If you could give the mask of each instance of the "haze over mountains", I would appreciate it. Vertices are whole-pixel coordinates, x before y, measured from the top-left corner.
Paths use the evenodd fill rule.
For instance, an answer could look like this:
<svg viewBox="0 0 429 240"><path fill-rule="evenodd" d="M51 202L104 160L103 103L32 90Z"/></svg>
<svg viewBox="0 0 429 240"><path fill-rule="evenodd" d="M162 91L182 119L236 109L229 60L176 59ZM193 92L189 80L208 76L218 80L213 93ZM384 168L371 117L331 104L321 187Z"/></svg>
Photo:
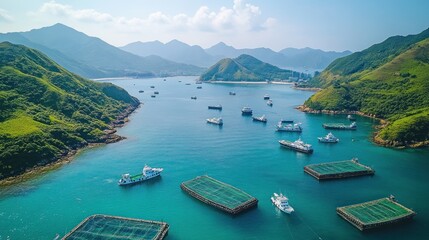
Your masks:
<svg viewBox="0 0 429 240"><path fill-rule="evenodd" d="M203 67L208 67L214 64L221 59L226 58L234 58L244 54L250 55L263 61L281 68L300 68L323 69L336 59L351 54L351 51L337 52L331 51L327 52L317 49L305 48L301 49L291 48L286 48L278 52L276 52L268 48L238 49L221 42L209 48L205 49L197 45L191 46L176 39L164 44L158 41L146 42L133 42L120 48L140 56L145 56L156 55L173 61L185 63Z"/></svg>

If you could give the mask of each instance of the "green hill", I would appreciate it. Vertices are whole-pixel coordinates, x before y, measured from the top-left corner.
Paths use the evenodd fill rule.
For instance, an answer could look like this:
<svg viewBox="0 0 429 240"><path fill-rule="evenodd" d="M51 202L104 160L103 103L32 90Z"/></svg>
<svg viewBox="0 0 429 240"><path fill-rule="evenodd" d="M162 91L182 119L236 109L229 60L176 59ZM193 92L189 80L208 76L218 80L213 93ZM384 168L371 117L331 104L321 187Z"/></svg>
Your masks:
<svg viewBox="0 0 429 240"><path fill-rule="evenodd" d="M406 37L393 37L362 52L358 55L353 54L347 57L335 61L318 77L324 89L318 92L305 102L305 106L317 110L343 110L358 111L387 120L389 124L378 133L375 139L389 145L412 145L418 142L424 142L429 140L429 33L429 29L420 34Z"/></svg>
<svg viewBox="0 0 429 240"><path fill-rule="evenodd" d="M139 101L120 88L108 83L99 83L84 79L67 71L38 51L22 46L5 42L0 44L0 179L22 173L26 170L52 162L65 155L70 151L84 146L90 143L103 142L107 141L105 130L111 129L118 116L131 112L139 105Z"/></svg>
<svg viewBox="0 0 429 240"><path fill-rule="evenodd" d="M221 60L211 67L204 73L199 77L203 81L214 81L218 80L227 81L265 81L282 80L286 80L290 77L294 76L299 77L300 73L288 70L281 69L270 64L261 61L249 55L242 54L238 57L233 59L227 58Z"/></svg>

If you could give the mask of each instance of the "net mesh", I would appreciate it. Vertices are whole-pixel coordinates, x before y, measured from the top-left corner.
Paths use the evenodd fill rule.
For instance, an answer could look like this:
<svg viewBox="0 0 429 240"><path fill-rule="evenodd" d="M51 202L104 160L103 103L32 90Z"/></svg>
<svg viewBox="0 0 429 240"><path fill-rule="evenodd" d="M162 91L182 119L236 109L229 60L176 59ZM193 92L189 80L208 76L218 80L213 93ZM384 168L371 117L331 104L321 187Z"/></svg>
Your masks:
<svg viewBox="0 0 429 240"><path fill-rule="evenodd" d="M406 208L401 205L386 198L382 199L376 200L369 202L343 207L341 209L348 214L353 217L359 220L365 224L370 224L388 221L404 217L412 213L412 211Z"/></svg>
<svg viewBox="0 0 429 240"><path fill-rule="evenodd" d="M233 209L254 198L246 193L236 188L207 176L202 176L183 183L189 189L201 196L207 199L227 207Z"/></svg>
<svg viewBox="0 0 429 240"><path fill-rule="evenodd" d="M89 239L155 239L159 233L163 230L164 224L156 222L133 220L97 215L94 216L90 217L82 224L69 235L66 239L80 240Z"/></svg>
<svg viewBox="0 0 429 240"><path fill-rule="evenodd" d="M355 172L369 170L368 168L351 160L347 160L349 161L344 161L328 163L309 165L307 167L315 171L320 174L334 174L350 172Z"/></svg>

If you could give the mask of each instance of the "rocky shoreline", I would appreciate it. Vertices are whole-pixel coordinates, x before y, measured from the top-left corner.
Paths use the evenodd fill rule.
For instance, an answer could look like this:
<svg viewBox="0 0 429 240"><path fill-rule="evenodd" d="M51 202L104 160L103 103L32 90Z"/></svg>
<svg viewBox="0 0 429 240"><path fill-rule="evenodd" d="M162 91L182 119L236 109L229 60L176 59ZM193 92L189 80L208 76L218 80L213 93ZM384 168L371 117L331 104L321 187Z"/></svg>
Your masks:
<svg viewBox="0 0 429 240"><path fill-rule="evenodd" d="M422 147L429 146L429 141L407 143L395 141L388 141L381 138L379 134L381 129L387 126L389 123L388 121L377 116L373 114L368 114L358 111L351 111L343 110L339 111L329 110L315 110L308 107L304 105L301 105L295 108L298 110L306 113L319 114L328 114L337 115L341 114L345 115L352 114L367 117L378 120L381 123L375 128L377 129L374 133L372 139L375 143L381 146L387 147L400 148L417 148Z"/></svg>
<svg viewBox="0 0 429 240"><path fill-rule="evenodd" d="M82 151L87 149L92 148L106 144L114 143L125 139L125 137L117 135L116 132L117 132L116 128L123 127L129 120L128 118L135 110L141 106L141 104L138 100L138 104L128 106L124 111L120 113L117 117L110 125L109 129L104 130L105 135L100 138L99 141L93 142L84 142L78 146L74 146L69 150L47 164L41 166L37 166L28 170L21 174L0 180L0 186L5 186L14 184L28 180L40 175L59 168L63 165L70 163L76 155Z"/></svg>

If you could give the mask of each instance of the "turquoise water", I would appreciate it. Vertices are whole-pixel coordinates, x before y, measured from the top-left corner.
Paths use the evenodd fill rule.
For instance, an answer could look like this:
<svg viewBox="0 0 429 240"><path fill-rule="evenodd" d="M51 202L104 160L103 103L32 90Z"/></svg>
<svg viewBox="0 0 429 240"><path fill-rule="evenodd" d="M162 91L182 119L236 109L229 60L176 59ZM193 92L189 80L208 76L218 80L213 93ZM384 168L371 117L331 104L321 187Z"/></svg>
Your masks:
<svg viewBox="0 0 429 240"><path fill-rule="evenodd" d="M429 173L429 151L425 149L395 150L376 146L370 140L375 122L371 119L358 117L358 131L335 131L335 135L342 140L337 144L319 144L316 137L328 134L321 126L324 122L347 122L344 116L314 115L299 112L293 108L303 102L313 93L294 90L287 85L232 85L210 84L195 85L192 77L177 77L166 79L133 79L112 81L140 99L144 104L130 117L131 121L117 132L128 138L124 141L83 151L71 163L38 178L15 186L0 189L0 239L53 239L57 233L63 235L88 216L94 214L104 214L163 221L170 223L169 239L319 239L381 239L428 239L427 229L429 222ZM415 210L417 215L411 222L369 232L362 233L336 214L336 207L385 197L393 193L400 203ZM205 173L219 180L237 187L259 199L258 207L237 216L231 216L190 197L180 189L180 183ZM375 169L376 173L373 177L363 177L337 181L319 182L303 172L303 167L308 164L350 159L357 156L360 162ZM161 178L130 187L119 187L116 182L122 173L139 173L146 162L149 166L165 168ZM315 151L311 156L279 147L278 139L296 140L300 135L305 142L313 144ZM272 192L282 192L290 198L290 204L296 209L292 215L281 213L269 202ZM275 125L281 118L294 120L302 123L303 133L275 133ZM264 114L268 117L268 124L253 122L251 118L242 116L240 111L243 106L251 106L257 116ZM224 119L223 127L207 124L205 118L220 117ZM270 94L275 106L269 108L263 98L263 94ZM208 110L207 105L223 104L223 111ZM161 92L156 98L149 97L153 91ZM237 96L229 96L228 91L235 91ZM197 100L189 99L195 95ZM150 89L151 84L157 88Z"/></svg>

